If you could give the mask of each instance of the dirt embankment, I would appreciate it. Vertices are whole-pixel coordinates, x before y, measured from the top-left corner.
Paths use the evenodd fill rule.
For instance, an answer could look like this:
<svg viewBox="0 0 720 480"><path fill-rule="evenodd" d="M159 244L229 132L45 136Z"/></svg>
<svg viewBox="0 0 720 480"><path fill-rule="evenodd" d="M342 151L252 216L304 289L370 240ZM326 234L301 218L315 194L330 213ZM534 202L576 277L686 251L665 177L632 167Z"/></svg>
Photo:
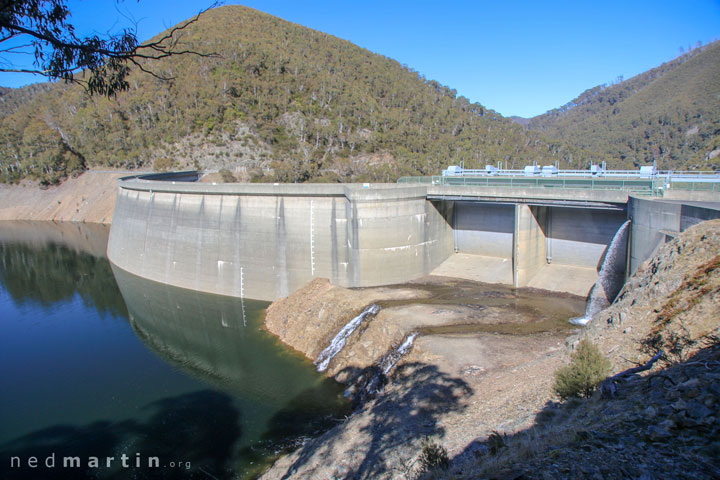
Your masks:
<svg viewBox="0 0 720 480"><path fill-rule="evenodd" d="M545 373L559 367L565 347L564 338L572 330L566 319L582 314L585 301L579 297L494 285L444 277L428 277L402 286L351 290L332 286L327 280L316 280L296 293L271 305L266 315L266 327L288 344L314 360L339 331L370 304L380 305L380 311L360 324L337 355L329 363L327 374L349 385L348 394L363 399L389 353L413 333L419 333L412 349L387 376L379 376L381 383L390 380L380 395L369 400L341 425L292 454L281 459L266 473L265 478L281 478L288 474L298 478L392 478L408 474L426 436L441 438L451 453L459 453L476 438L498 428L513 430L529 424L534 414L550 396L551 384Z"/></svg>
<svg viewBox="0 0 720 480"><path fill-rule="evenodd" d="M663 246L656 256L645 263L628 281L618 296L613 305L598 314L593 322L584 330L583 335L599 345L602 351L611 359L616 371L634 366L636 362L644 362L660 348L672 356L684 352L685 356L693 351L691 347L700 339L720 326L720 220L711 220L703 223L686 231L678 238Z"/></svg>
<svg viewBox="0 0 720 480"><path fill-rule="evenodd" d="M88 171L75 178L69 178L59 185L42 189L35 182L24 182L19 185L0 184L0 220L9 220L66 221L111 224L117 192L117 180L121 177L130 175L130 172Z"/></svg>
<svg viewBox="0 0 720 480"><path fill-rule="evenodd" d="M375 374L382 356L411 332L420 332L413 349L385 379L388 383L376 398L370 398L340 425L276 462L263 478L418 478L422 442L428 437L447 449L451 462L448 470L433 472L432 478L586 478L671 477L676 474L705 479L720 470L713 462L713 438L717 439L720 398L720 347L708 347L717 336L720 319L720 220L697 225L666 245L632 277L614 305L597 315L585 330L570 331L539 314L545 307L536 298L519 302L517 290L432 276L401 288L403 300L392 300L393 288L348 291L320 281L271 306L265 323L284 341L314 359L344 325L371 302L384 307L349 336L346 345L329 364L328 373L341 381L356 382L348 393L357 394L368 374ZM618 398L557 403L553 388L553 372L568 361L569 353L580 337L587 336L611 359L615 373L647 360L661 347L667 354L666 360L620 386ZM554 317L572 316L572 309L583 311L568 298L542 294L538 296L555 305Z"/></svg>

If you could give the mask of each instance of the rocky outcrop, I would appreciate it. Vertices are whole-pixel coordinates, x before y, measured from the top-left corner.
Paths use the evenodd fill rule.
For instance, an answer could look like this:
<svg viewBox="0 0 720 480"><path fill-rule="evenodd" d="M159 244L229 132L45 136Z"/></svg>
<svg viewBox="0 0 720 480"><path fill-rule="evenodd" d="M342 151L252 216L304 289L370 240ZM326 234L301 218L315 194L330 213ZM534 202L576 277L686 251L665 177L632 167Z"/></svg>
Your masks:
<svg viewBox="0 0 720 480"><path fill-rule="evenodd" d="M701 345L701 339L720 329L720 220L712 220L694 226L675 239L661 247L656 255L643 264L624 286L613 305L596 315L582 334L600 346L601 350L611 359L615 371L620 371L646 361L661 348L670 360L681 360L681 354L685 356L693 354Z"/></svg>

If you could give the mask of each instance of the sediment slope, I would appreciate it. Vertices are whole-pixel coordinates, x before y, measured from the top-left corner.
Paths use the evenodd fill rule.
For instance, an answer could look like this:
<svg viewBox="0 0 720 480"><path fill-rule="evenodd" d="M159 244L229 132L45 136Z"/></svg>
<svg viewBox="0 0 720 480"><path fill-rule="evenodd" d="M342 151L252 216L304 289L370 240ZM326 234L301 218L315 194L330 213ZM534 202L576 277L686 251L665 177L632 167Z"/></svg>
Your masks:
<svg viewBox="0 0 720 480"><path fill-rule="evenodd" d="M268 307L265 322L266 328L292 347L314 361L323 349L328 345L337 332L353 318L362 312L364 308L379 301L392 299L399 300L419 299L427 297L428 293L420 289L405 288L403 289L379 288L357 289L353 290L334 286L326 279L316 279L290 296L276 301ZM340 357L331 366L327 373L334 375L347 366L352 365L361 368L367 367L393 343L402 340L403 330L396 325L384 330L382 341L376 337L374 342L364 342L367 348L349 354L358 358L353 362L348 359L350 348L340 353ZM365 331L367 324L361 324L358 331ZM386 315L381 309L380 315Z"/></svg>
<svg viewBox="0 0 720 480"><path fill-rule="evenodd" d="M61 184L43 189L39 188L36 182L25 181L19 185L0 184L0 220L68 221L111 224L117 191L117 179L132 174L128 172L88 171L77 177L68 179Z"/></svg>
<svg viewBox="0 0 720 480"><path fill-rule="evenodd" d="M585 302L580 297L555 295L551 298L537 292L444 277L428 277L402 286L352 290L335 287L325 281L317 280L289 298L275 302L268 310L265 325L287 343L314 359L344 325L371 303L382 306L376 316L367 320L349 337L346 345L329 364L328 374L349 385L347 392L357 405L371 399L342 425L281 460L266 474L266 478L281 478L288 473L299 478L342 477L395 478L413 461L425 436L441 436L449 451L460 452L480 434L488 434L501 424L510 430L529 425L535 410L541 408L550 394L550 381L542 375L559 367L568 326L566 319L581 312ZM387 379L377 375L381 361L413 332L420 332L412 349L388 375L389 383L377 400L366 394L376 378L381 386ZM554 311L557 323L540 313L549 307L535 302L551 302L558 310ZM531 389L517 388L528 383L536 387ZM520 303L523 308L507 308ZM340 310L344 304L350 308L346 311Z"/></svg>
<svg viewBox="0 0 720 480"><path fill-rule="evenodd" d="M423 440L428 437L446 448L452 461L449 470L433 472L432 478L600 478L674 477L709 478L720 473L717 456L720 411L720 346L720 221L709 221L691 228L661 248L629 281L614 305L597 315L589 327L566 338L567 332L506 335L491 333L428 335L418 338L412 351L390 377L379 397L369 400L342 424L277 461L263 478L419 478L418 460ZM606 399L600 397L557 403L552 388L554 371L568 361L568 354L582 335L590 338L612 361L615 373L649 359L660 347L669 355L650 370L619 385L618 397ZM418 327L418 319L444 316L444 311L454 311L446 320L435 320L439 325L457 323L471 311L459 307L440 308L426 299L416 305L390 306L383 310L339 356L328 372L341 379L358 378L358 357L351 358L350 351L383 349L369 344L396 342L403 334L364 336L372 329L391 324L404 333ZM318 306L335 287L324 285L320 295L305 291L302 315L318 316ZM311 338L306 336L304 350L312 356L322 345L310 348ZM270 310L268 322L276 322L279 310ZM347 319L363 307L363 298L358 296L356 308ZM333 334L316 335L311 336L324 342ZM493 432L500 432L494 443L487 440ZM285 326L297 320L285 317Z"/></svg>

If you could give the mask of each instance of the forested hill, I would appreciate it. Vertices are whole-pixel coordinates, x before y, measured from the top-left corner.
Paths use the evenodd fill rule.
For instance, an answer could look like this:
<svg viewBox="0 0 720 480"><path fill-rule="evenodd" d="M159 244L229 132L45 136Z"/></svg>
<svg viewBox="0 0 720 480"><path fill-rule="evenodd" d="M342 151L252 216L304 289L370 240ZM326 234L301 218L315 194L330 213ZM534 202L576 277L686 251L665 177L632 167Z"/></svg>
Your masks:
<svg viewBox="0 0 720 480"><path fill-rule="evenodd" d="M40 83L17 89L4 87L0 87L0 118L11 114L23 105L29 103L36 95L49 92L53 86L48 83Z"/></svg>
<svg viewBox="0 0 720 480"><path fill-rule="evenodd" d="M394 181L403 174L439 174L443 167L463 161L469 168L502 161L511 166L569 160L580 161L577 152L556 143L551 146L495 112L457 95L456 91L425 78L408 67L334 37L240 6L228 6L210 10L181 34L182 47L219 55L212 58L184 55L148 64L148 69L177 78L172 84L135 71L130 79L131 89L114 98L90 97L77 85L54 84L46 94L36 87L1 93L5 99L26 98L19 107L8 108L0 103L0 159L4 181L30 175L52 184L65 175L91 166L175 168L227 168L244 180L277 181Z"/></svg>
<svg viewBox="0 0 720 480"><path fill-rule="evenodd" d="M720 42L715 42L702 48L698 48L668 63L625 81L609 86L599 86L586 91L576 99L564 106L532 119L528 125L529 129L541 132L549 138L570 143L606 158L613 167L632 167L656 162L660 169L720 169Z"/></svg>

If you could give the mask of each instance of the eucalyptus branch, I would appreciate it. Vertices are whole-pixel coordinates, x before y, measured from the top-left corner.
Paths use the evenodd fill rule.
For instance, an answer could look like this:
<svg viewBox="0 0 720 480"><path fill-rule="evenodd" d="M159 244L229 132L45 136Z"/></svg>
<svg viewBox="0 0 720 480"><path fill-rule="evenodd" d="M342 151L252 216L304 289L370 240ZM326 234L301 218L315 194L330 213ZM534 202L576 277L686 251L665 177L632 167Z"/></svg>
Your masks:
<svg viewBox="0 0 720 480"><path fill-rule="evenodd" d="M0 0L0 43L19 36L26 36L31 40L28 44L0 49L0 53L15 54L34 54L36 68L22 68L7 60L0 59L1 72L38 74L53 79L62 79L67 82L82 83L90 93L100 93L111 95L128 88L127 76L130 72L129 65L159 80L171 81L174 77L153 71L146 62L178 55L191 55L204 58L219 57L214 53L199 52L187 47L180 47L179 34L200 19L201 15L217 6L217 2L199 12L192 18L170 29L155 40L138 45L136 35L137 29L124 29L116 34L96 35L84 38L76 37L74 27L66 21L70 13L66 5L66 0ZM81 71L89 73L87 82L74 79L74 75Z"/></svg>

